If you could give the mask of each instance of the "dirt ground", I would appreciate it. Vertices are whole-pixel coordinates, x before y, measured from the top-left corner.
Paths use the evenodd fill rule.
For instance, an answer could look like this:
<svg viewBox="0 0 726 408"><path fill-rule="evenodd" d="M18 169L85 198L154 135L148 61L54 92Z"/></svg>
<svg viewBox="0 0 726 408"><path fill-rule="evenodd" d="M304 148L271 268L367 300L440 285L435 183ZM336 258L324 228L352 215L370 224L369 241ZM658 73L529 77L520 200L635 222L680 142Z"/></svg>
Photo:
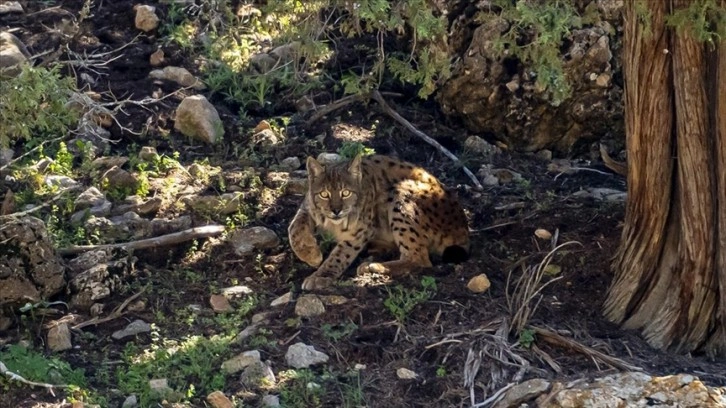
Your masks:
<svg viewBox="0 0 726 408"><path fill-rule="evenodd" d="M169 316L190 304L208 305L211 287L228 287L242 281L262 299L254 312L270 311L269 336L277 341L258 348L274 367L283 367L286 345L299 340L331 355L327 370L341 378L357 364L366 365L359 376L368 407L444 407L469 406L469 390L463 379L469 351L489 350L496 330L508 316L507 283L510 270L514 280L523 272L519 264L536 265L551 248L550 242L535 237L534 231L540 227L558 233L558 242L579 242L557 253L552 262L561 267L560 279L546 288L531 325L552 330L654 374L691 373L712 385L726 385L726 364L709 361L705 356L678 356L651 349L638 334L621 330L603 319L601 309L612 275L609 265L619 242L624 205L580 198L572 194L589 187L625 188L624 179L595 164L582 160L582 166L598 170L567 174L547 173L547 161L534 156L505 151L493 159L494 166L519 172L525 181L475 191L464 186L470 181L443 156L397 125L374 106L353 105L329 115L306 128L301 120L290 123L286 145L273 153L275 159L319 154L306 141L323 133L326 151L334 151L345 140L361 140L381 154L393 154L426 167L448 185L457 187L471 222L473 251L469 260L459 265L437 265L428 273L437 279L435 297L413 309L403 324L397 323L382 304L388 293L385 285L343 285L334 292L350 299L345 305L329 306L324 314L289 325L286 321L295 317L293 304L269 309L269 301L297 287L312 270L297 261L286 243L286 229L302 197L284 196L264 209L250 224L272 228L282 239L282 245L256 260L238 259L229 249L213 248L207 256L192 260L182 258L187 248L180 248L169 262L168 253L138 253L136 282L107 302L107 311L120 304L140 285L152 284L142 298L149 308L86 330L88 335L74 337L75 348L61 355L75 367L84 367L93 387L102 392L107 385L95 381L100 362L117 361L126 347L109 336L137 317L153 324L160 314ZM127 128L146 131L144 137L134 136L114 125L110 131L119 140L110 153L123 155L145 144L154 144L160 153L179 151L183 165L205 156L228 172L242 167L236 160L233 146L249 137L238 130L237 108L211 97L226 125L225 147L190 146L180 135L162 136L172 129L172 113L178 101L174 97L151 108L130 107L117 118ZM158 38L142 36L111 62L93 91L110 91L118 97L145 98L157 90L172 91L148 78L150 54L159 46ZM49 8L42 2L26 2L25 14L0 17L0 29L13 28L34 55L56 48L64 35L53 28L81 8L81 1L59 1ZM529 363L522 378L576 379L612 373L615 369L572 350L537 340L537 349L517 347L517 353ZM83 24L84 33L68 46L76 52L108 51L129 43L136 35L131 2L98 1L96 14ZM445 118L430 104L421 104L412 98L391 100L400 114L464 158L474 171L484 162L463 152L453 136L466 130ZM479 398L513 380L522 364L503 364L485 354L474 387ZM62 397L38 389L14 388L0 395L1 406L29 407L62 402ZM184 326L168 320L159 328L180 338L188 334L211 336L218 331L213 325ZM42 344L42 332L36 327L17 325L2 340L8 344L23 339ZM164 47L169 64L183 66L196 73L195 62L171 44ZM491 290L476 295L465 288L469 279L484 272L491 281ZM351 322L358 327L339 341L332 341L321 328L326 324L340 328ZM334 389L323 396L322 406L341 406L339 394ZM227 395L244 394L242 385L230 378L223 389ZM414 381L398 380L395 369L405 367L419 374ZM202 279L191 279L175 271L181 269L200 271ZM392 283L418 288L419 276ZM118 405L125 397L108 389L109 400ZM548 355L560 366L557 373L543 356ZM140 345L151 342L149 334L136 338ZM260 273L259 264L270 265L269 273ZM234 354L248 348L240 344ZM200 397L195 406L205 406ZM352 271L344 279L353 280Z"/></svg>

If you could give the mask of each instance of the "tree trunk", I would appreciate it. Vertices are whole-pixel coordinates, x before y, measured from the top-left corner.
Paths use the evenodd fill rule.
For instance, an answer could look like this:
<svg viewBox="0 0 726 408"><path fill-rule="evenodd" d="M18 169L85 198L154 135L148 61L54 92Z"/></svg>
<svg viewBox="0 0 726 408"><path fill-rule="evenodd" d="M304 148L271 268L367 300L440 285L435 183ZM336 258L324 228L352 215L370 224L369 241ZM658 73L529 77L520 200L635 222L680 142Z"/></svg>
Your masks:
<svg viewBox="0 0 726 408"><path fill-rule="evenodd" d="M665 25L665 18L669 13L689 6L693 0L646 1L629 0L625 6L624 60L626 133L627 137L629 194L622 240L614 262L615 277L605 303L605 316L629 329L639 329L652 346L681 352L704 351L711 355L726 355L726 41L714 44L701 42L687 29L676 30ZM640 7L648 7L650 15L645 17L635 11ZM642 23L642 18L650 18L650 33ZM720 0L720 7L726 7L726 0Z"/></svg>

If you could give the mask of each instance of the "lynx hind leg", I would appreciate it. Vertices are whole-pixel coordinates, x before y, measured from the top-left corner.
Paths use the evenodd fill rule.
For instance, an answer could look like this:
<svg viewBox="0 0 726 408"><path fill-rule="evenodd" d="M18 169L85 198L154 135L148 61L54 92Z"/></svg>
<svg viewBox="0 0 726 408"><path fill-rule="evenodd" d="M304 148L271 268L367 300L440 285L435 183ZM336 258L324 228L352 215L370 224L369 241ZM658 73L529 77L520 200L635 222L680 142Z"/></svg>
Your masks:
<svg viewBox="0 0 726 408"><path fill-rule="evenodd" d="M322 263L323 256L315 237L315 229L313 221L307 212L300 208L295 216L289 226L288 231L288 236L291 248L298 258L310 266L317 267Z"/></svg>
<svg viewBox="0 0 726 408"><path fill-rule="evenodd" d="M428 247L428 243L417 222L411 219L400 212L396 211L394 206L394 210L391 219L391 225L394 241L398 248L400 253L400 260L378 263L362 263L357 270L358 274L372 273L383 274L393 277L405 276L415 271L432 266L429 255Z"/></svg>

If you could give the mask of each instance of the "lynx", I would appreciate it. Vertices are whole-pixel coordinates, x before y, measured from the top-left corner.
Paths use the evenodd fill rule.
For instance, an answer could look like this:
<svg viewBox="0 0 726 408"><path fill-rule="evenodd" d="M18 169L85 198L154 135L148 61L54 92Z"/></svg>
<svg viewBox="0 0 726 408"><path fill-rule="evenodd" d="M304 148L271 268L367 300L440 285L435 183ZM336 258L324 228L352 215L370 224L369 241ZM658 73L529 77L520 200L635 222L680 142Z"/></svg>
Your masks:
<svg viewBox="0 0 726 408"><path fill-rule="evenodd" d="M431 267L430 253L446 258L464 258L469 251L469 235L466 217L456 197L447 191L437 179L423 169L412 164L382 155L363 157L359 155L352 160L324 166L312 157L307 158L308 191L297 213L288 228L289 241L296 256L304 262L318 269L303 281L302 289L314 290L331 286L353 262L365 247L371 252L378 251L399 250L400 260L378 263L362 263L357 270L358 275L370 272L392 276L402 276L420 268ZM337 244L325 261L314 234L317 229L322 229L333 236Z"/></svg>

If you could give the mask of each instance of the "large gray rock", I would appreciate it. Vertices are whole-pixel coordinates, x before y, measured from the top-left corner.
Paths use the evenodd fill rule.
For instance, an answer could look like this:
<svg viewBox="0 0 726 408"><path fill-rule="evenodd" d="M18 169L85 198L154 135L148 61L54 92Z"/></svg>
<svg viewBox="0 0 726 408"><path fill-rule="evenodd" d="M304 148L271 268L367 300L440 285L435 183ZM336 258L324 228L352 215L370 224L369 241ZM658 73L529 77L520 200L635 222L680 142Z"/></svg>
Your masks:
<svg viewBox="0 0 726 408"><path fill-rule="evenodd" d="M197 139L209 144L213 144L224 136L224 127L217 111L211 103L203 95L187 96L180 104L176 111L174 128L189 137Z"/></svg>
<svg viewBox="0 0 726 408"><path fill-rule="evenodd" d="M56 254L54 245L51 241L43 221L34 217L26 217L19 219L4 220L0 229L0 304L35 302L48 298L60 292L65 286L65 269L61 260Z"/></svg>
<svg viewBox="0 0 726 408"><path fill-rule="evenodd" d="M328 362L329 356L324 353L318 351L312 346L307 345L301 342L297 342L289 347L286 353L285 358L287 365L298 369L303 368L307 368L311 366Z"/></svg>
<svg viewBox="0 0 726 408"><path fill-rule="evenodd" d="M9 78L17 76L21 72L23 64L27 64L30 55L25 45L14 35L8 32L0 32L0 79L5 78Z"/></svg>
<svg viewBox="0 0 726 408"><path fill-rule="evenodd" d="M620 34L614 27L618 22L622 1L612 0L596 0L601 14L601 21L578 28L573 27L563 43L560 58L566 80L571 86L570 96L562 98L552 87L546 88L536 75L537 67L521 61L510 54L502 53L498 47L498 40L511 29L512 23L499 16L497 10L488 6L489 2L480 2L470 7L479 7L477 15L478 25L468 16L450 16L452 23L449 45L457 61L453 66L451 78L441 85L437 98L444 112L450 117L460 120L472 132L492 135L514 149L532 151L548 148L564 153L569 152L578 141L595 140L607 135L622 135L624 130L623 119L622 84L614 80L620 69L618 59L612 57L620 52L621 43ZM454 11L459 1L452 1L447 7Z"/></svg>

